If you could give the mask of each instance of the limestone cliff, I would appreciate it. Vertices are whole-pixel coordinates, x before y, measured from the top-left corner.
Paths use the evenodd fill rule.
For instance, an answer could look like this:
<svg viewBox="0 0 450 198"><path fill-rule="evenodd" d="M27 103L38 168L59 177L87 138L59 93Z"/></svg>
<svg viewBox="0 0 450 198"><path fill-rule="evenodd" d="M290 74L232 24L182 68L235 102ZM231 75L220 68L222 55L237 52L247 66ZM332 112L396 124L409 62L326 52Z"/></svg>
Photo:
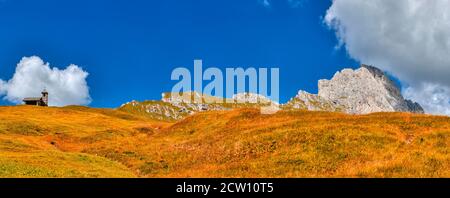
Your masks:
<svg viewBox="0 0 450 198"><path fill-rule="evenodd" d="M354 70L350 69L345 69L336 73L331 80L319 80L318 85L318 95L309 95L302 92L288 103L289 107L295 107L312 110L341 111L352 114L364 114L376 112L405 112L424 113L423 109L420 105L409 100L405 100L401 94L400 89L381 70L372 66L363 65L358 69Z"/></svg>

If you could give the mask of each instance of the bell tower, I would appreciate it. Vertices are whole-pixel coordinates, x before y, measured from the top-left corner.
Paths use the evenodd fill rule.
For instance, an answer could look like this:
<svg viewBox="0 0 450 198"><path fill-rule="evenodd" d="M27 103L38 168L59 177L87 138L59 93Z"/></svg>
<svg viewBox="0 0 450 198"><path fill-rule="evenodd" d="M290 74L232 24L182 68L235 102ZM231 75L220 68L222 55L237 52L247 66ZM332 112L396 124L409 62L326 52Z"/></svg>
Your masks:
<svg viewBox="0 0 450 198"><path fill-rule="evenodd" d="M42 96L42 102L45 103L41 105L43 106L48 106L48 93L46 89L45 89L41 92Z"/></svg>

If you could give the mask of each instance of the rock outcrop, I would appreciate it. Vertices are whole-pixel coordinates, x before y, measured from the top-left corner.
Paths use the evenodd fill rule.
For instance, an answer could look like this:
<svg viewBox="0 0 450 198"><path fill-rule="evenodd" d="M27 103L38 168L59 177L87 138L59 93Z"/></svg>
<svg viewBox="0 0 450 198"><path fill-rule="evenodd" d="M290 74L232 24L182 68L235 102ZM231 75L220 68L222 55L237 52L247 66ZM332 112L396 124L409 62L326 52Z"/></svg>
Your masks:
<svg viewBox="0 0 450 198"><path fill-rule="evenodd" d="M232 96L233 103L243 103L260 104L267 104L276 103L274 102L268 98L262 95L253 93L239 93Z"/></svg>
<svg viewBox="0 0 450 198"><path fill-rule="evenodd" d="M363 65L358 69L354 70L350 69L345 69L336 73L331 80L319 80L318 87L319 90L317 95L314 95L302 92L288 103L289 107L296 107L304 109L312 110L341 111L352 114L364 114L376 112L405 112L424 113L423 109L419 104L403 98L399 89L380 69L367 65Z"/></svg>
<svg viewBox="0 0 450 198"><path fill-rule="evenodd" d="M302 109L314 111L327 111L340 112L344 111L344 107L342 106L327 100L315 94L313 94L300 90L297 95L288 102L286 104L282 105L282 109L288 110L295 109Z"/></svg>
<svg viewBox="0 0 450 198"><path fill-rule="evenodd" d="M207 95L203 95L197 92L186 92L176 96L171 93L163 93L160 101L156 100L142 101L144 102L132 101L124 104L118 109L120 110L149 117L160 120L169 120L167 121L179 120L197 112L208 111L212 111L229 110L235 108L252 107L256 108L277 106L278 104L263 96L258 94L248 93L241 93L233 95L232 98L227 98L225 99Z"/></svg>

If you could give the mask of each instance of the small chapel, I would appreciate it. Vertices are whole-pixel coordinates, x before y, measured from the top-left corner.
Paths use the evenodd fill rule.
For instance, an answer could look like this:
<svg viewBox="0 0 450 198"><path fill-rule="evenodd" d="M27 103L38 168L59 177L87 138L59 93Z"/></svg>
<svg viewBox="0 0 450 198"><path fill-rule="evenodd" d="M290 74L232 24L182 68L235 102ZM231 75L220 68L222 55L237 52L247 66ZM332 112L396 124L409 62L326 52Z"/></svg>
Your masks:
<svg viewBox="0 0 450 198"><path fill-rule="evenodd" d="M45 88L41 93L42 95L42 97L28 97L23 99L24 104L26 105L43 106L48 106L48 93Z"/></svg>

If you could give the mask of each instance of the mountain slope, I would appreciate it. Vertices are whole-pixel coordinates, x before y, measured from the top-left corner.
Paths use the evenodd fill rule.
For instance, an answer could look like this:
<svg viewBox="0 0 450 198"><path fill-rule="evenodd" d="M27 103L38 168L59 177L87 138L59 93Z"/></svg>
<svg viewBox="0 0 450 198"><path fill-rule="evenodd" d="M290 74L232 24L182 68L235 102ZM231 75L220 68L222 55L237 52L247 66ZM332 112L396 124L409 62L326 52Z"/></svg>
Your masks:
<svg viewBox="0 0 450 198"><path fill-rule="evenodd" d="M258 110L250 109L242 109L229 112L204 112L188 118L164 130L162 137L167 140L163 145L171 145L161 151L163 158L167 158L171 162L168 166L172 168L168 176L237 177L448 177L450 173L449 139L450 129L450 119L446 117L439 117L401 113L380 113L368 115L355 116L337 113L298 111L288 111L280 112L274 115L261 115ZM170 158L175 152L177 156L176 160ZM154 174L159 177L164 174Z"/></svg>
<svg viewBox="0 0 450 198"><path fill-rule="evenodd" d="M272 115L262 115L258 109L247 108L222 111L209 111L197 113L177 122L166 122L111 109L95 109L84 107L47 108L23 106L15 107L0 107L0 177L210 177L450 177L450 138L450 117L444 117L405 113L380 113L365 115L349 115L341 113L303 111L281 111Z"/></svg>

